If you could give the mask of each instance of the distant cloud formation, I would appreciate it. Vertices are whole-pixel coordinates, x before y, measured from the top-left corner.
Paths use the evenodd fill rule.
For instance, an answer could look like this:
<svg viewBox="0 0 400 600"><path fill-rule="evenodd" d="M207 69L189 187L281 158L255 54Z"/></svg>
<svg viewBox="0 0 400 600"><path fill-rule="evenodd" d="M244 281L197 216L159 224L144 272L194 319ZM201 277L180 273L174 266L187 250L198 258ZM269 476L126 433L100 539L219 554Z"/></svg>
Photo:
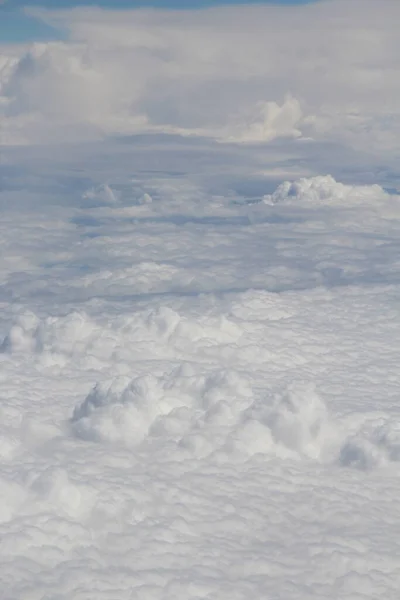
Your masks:
<svg viewBox="0 0 400 600"><path fill-rule="evenodd" d="M67 41L34 44L22 50L3 46L0 62L0 104L2 143L31 143L97 138L109 135L143 132L160 132L210 137L223 142L264 143L280 137L340 141L352 147L372 147L381 153L397 148L400 130L400 43L395 23L400 22L400 3L393 0L332 0L328 2L292 7L266 6L230 6L194 11L141 10L109 11L94 7L63 10L29 9L30 14L68 32Z"/></svg>

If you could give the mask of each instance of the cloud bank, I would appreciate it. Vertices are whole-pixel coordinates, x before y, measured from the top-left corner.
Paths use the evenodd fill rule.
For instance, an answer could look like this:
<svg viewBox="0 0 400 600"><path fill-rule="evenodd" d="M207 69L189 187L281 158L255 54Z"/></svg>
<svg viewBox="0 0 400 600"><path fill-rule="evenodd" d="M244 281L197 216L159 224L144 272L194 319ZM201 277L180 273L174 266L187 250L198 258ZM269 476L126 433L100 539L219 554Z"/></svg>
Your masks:
<svg viewBox="0 0 400 600"><path fill-rule="evenodd" d="M372 148L378 152L397 151L400 116L398 100L400 92L400 44L396 25L400 20L400 4L394 0L329 0L299 7L254 6L224 7L193 11L140 10L108 11L93 7L65 10L30 9L31 13L51 25L67 32L66 41L39 43L23 48L3 46L0 57L0 99L2 143L34 143L101 138L110 135L157 132L210 137L224 142L263 143L277 138L331 140L356 148Z"/></svg>

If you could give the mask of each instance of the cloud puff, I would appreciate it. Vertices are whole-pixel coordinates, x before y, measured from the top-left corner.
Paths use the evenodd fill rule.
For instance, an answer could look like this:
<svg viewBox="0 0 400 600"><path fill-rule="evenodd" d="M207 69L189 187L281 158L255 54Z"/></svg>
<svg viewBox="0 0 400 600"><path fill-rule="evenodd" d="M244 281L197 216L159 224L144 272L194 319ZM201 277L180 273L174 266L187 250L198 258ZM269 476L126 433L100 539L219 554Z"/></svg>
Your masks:
<svg viewBox="0 0 400 600"><path fill-rule="evenodd" d="M396 147L400 125L400 111L397 100L400 92L398 35L394 24L400 20L400 4L391 0L334 0L298 7L255 6L247 7L226 7L194 11L139 10L107 11L92 7L61 11L30 9L31 13L51 25L67 31L67 41L35 44L16 59L11 49L2 49L0 76L3 138L8 142L31 142L100 137L111 134L127 134L146 131L198 135L231 142L266 142L279 137L339 140L350 146L373 146L381 152Z"/></svg>
<svg viewBox="0 0 400 600"><path fill-rule="evenodd" d="M274 192L263 197L263 203L270 205L282 203L292 203L303 202L316 205L320 204L325 205L329 204L334 205L342 204L346 206L357 204L365 205L367 201L378 204L389 199L389 195L380 185L359 186L346 185L336 181L331 175L308 178L301 178L300 180L292 182L286 181L281 184Z"/></svg>

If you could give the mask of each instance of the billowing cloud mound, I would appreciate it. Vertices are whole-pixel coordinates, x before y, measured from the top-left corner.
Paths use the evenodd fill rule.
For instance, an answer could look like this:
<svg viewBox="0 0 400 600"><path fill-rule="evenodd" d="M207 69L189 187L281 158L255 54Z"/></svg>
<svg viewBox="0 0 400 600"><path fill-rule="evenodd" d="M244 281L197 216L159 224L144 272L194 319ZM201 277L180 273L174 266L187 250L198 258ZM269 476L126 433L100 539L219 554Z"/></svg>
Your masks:
<svg viewBox="0 0 400 600"><path fill-rule="evenodd" d="M182 460L189 456L200 459L210 455L242 460L258 454L283 458L314 460L325 462L334 462L348 468L368 469L400 459L400 437L395 425L390 422L361 424L355 430L352 419L335 420L312 384L302 382L290 384L285 390L272 396L267 392L257 399L248 380L232 371L223 371L205 376L200 375L186 364L172 372L159 377L148 375L132 379L122 377L98 383L84 400L75 407L71 422L73 434L87 441L121 445L132 448L148 443L156 444L160 449L172 448Z"/></svg>
<svg viewBox="0 0 400 600"><path fill-rule="evenodd" d="M125 377L98 384L81 404L76 407L72 418L73 428L77 435L85 439L118 443L134 446L150 438L160 438L163 444L169 440L173 440L199 457L206 455L221 448L243 412L252 401L252 391L246 380L232 372L221 372L203 377L188 366L183 366L173 373L160 377L148 375L131 380Z"/></svg>
<svg viewBox="0 0 400 600"><path fill-rule="evenodd" d="M383 200L388 200L389 196L379 185L363 186L346 185L336 181L331 175L325 176L318 176L311 178L303 178L293 182L285 181L272 194L264 196L263 201L266 204L271 204L303 202L314 204L342 204L345 206L360 203L365 205L371 203L378 203Z"/></svg>

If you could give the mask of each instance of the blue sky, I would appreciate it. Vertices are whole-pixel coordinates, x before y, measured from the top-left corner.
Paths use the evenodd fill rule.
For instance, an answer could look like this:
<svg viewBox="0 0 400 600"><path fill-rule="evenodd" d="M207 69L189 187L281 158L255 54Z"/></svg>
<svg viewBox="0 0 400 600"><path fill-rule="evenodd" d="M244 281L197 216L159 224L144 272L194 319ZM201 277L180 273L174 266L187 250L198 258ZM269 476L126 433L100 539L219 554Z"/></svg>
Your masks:
<svg viewBox="0 0 400 600"><path fill-rule="evenodd" d="M38 5L50 8L66 8L89 5L93 5L110 8L160 7L165 8L194 8L233 4L256 4L296 5L308 3L313 0L255 0L251 2L244 0L99 0L95 1L85 0L7 0L4 4L0 4L0 42L19 42L52 39L59 37L58 33L48 26L35 19L23 14L23 8Z"/></svg>

